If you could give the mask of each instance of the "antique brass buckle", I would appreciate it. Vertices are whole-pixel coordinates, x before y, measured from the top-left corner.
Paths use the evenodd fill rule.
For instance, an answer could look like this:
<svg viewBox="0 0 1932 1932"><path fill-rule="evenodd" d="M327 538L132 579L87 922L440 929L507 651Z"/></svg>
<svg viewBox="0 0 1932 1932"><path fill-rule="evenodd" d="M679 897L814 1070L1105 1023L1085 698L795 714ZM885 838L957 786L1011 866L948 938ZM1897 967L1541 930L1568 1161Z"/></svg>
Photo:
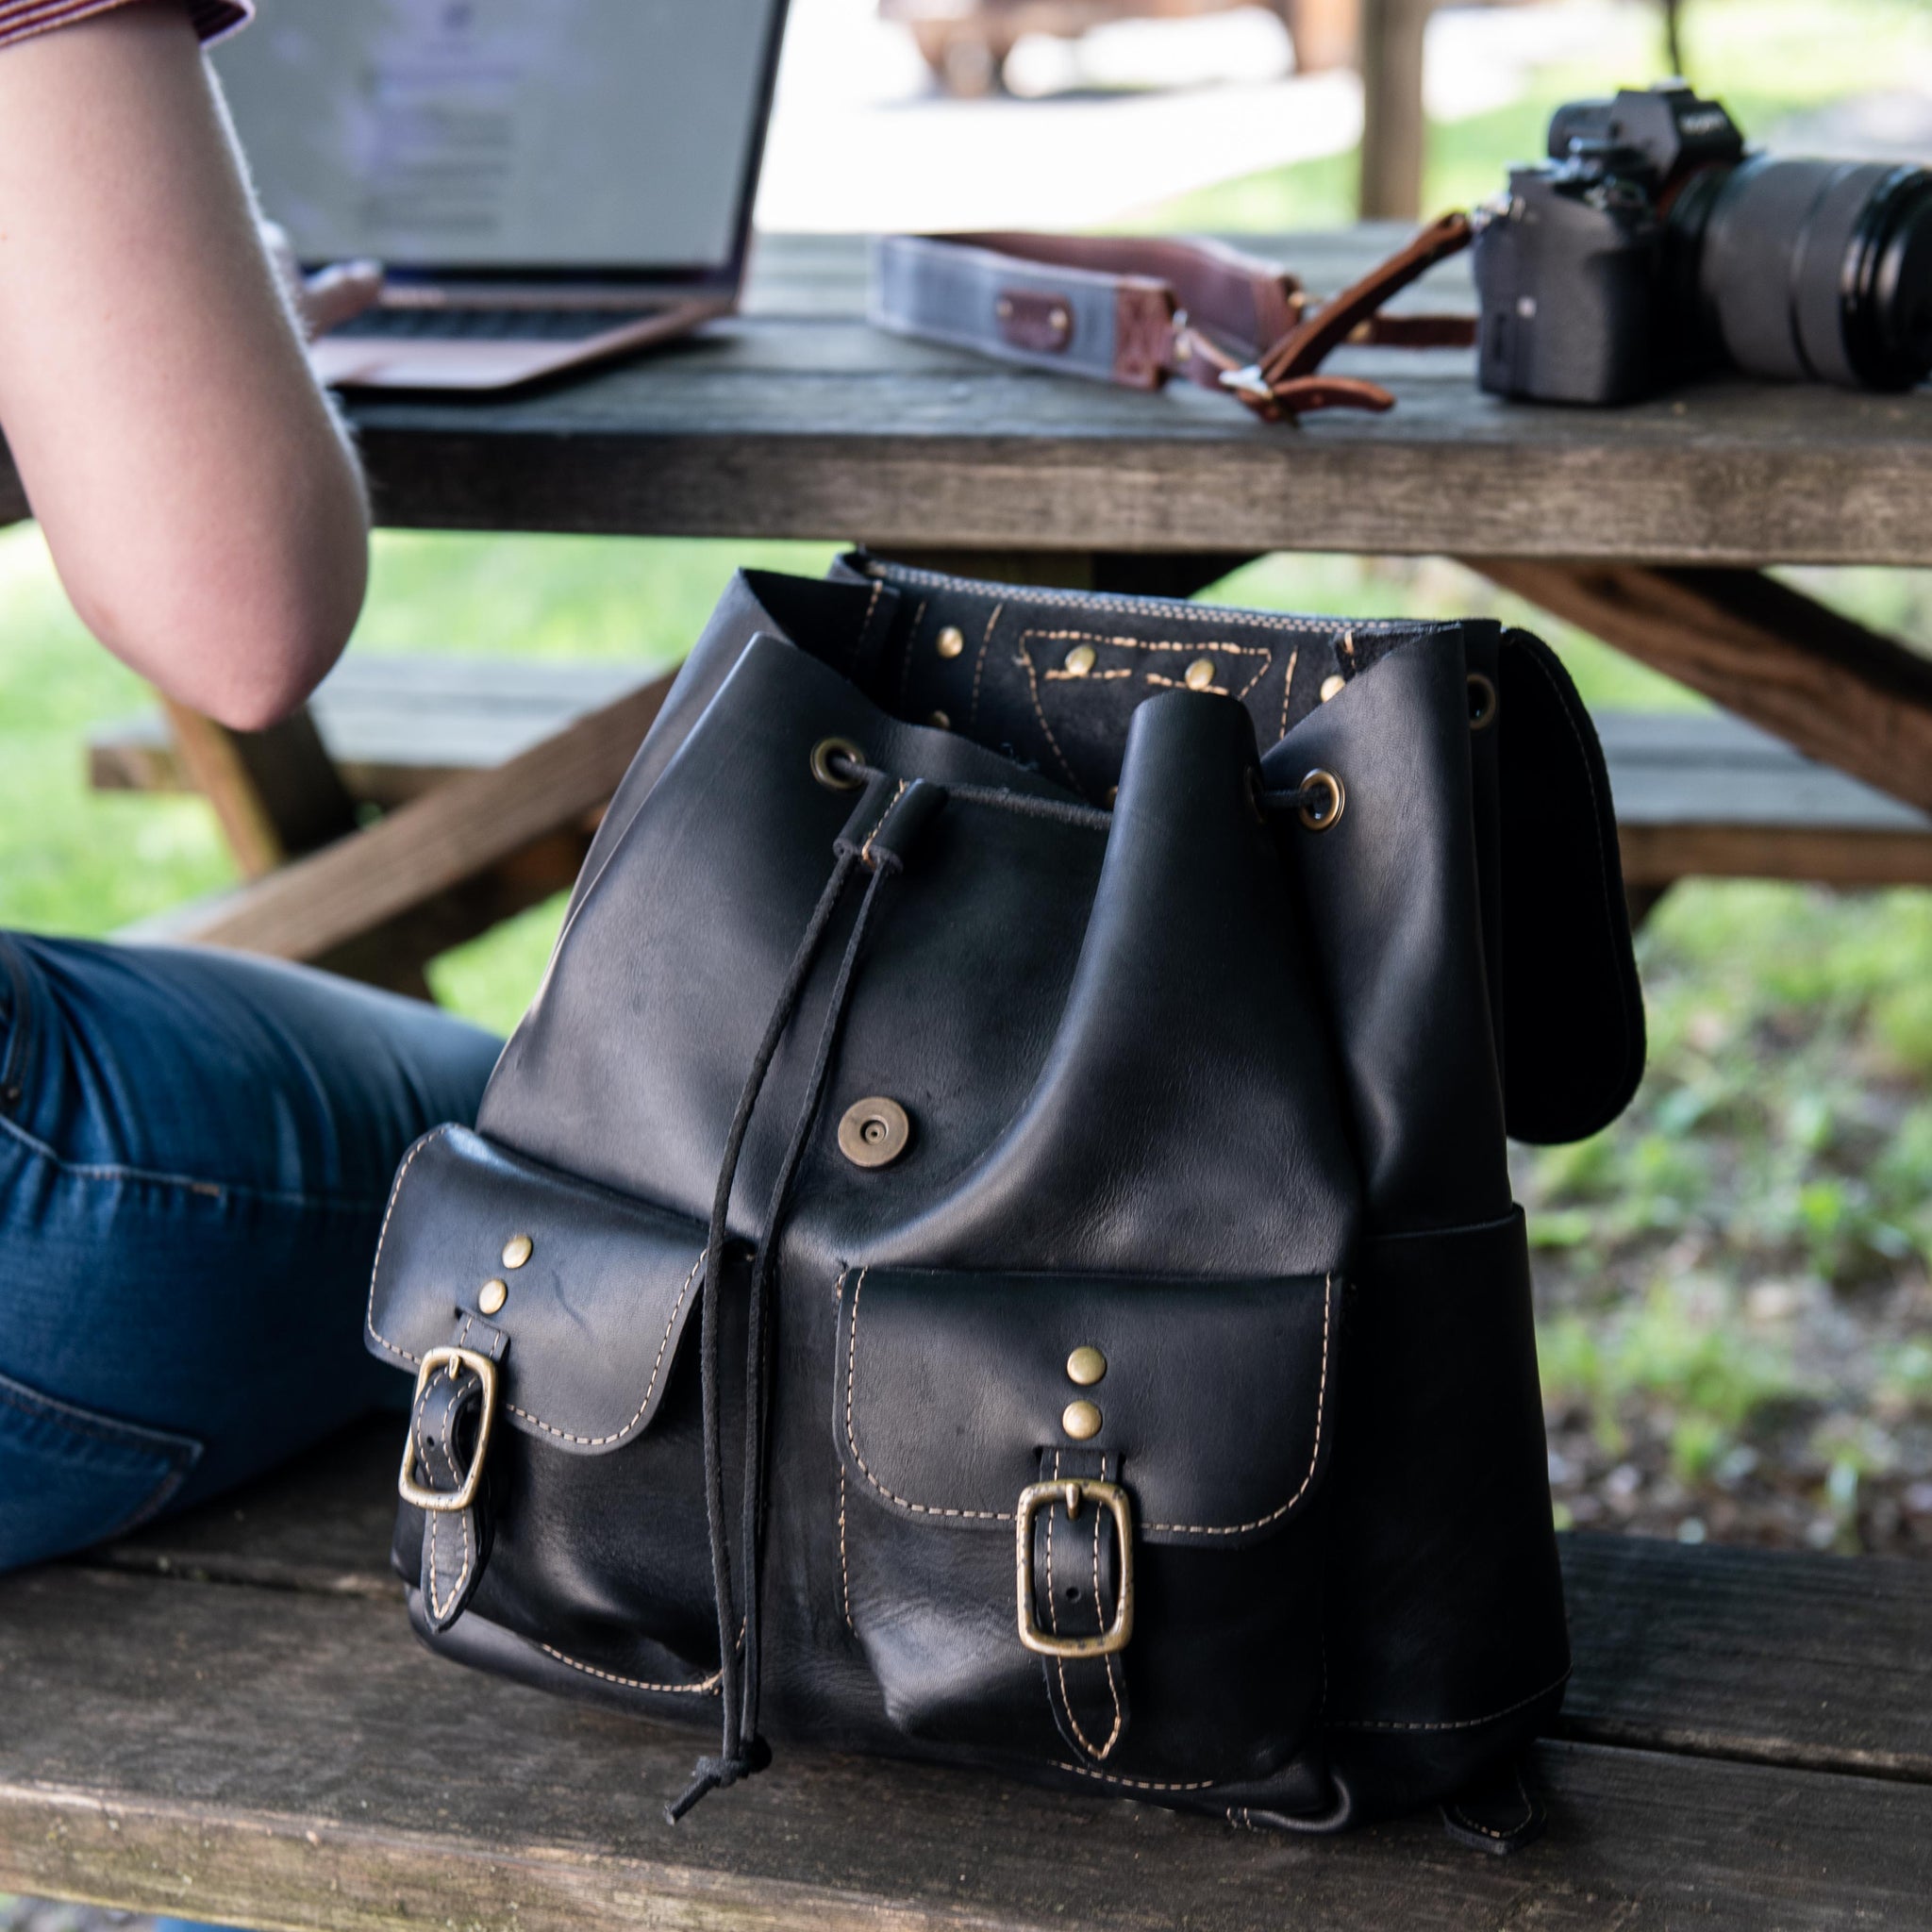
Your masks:
<svg viewBox="0 0 1932 1932"><path fill-rule="evenodd" d="M1099 1657L1122 1651L1130 1640L1133 1620L1132 1521L1127 1493L1116 1483L1093 1478L1067 1478L1027 1486L1019 1498L1016 1526L1016 1559L1018 1635L1024 1648L1043 1656L1064 1658ZM1082 1500L1091 1500L1111 1511L1120 1548L1120 1582L1113 1622L1105 1633L1080 1637L1060 1637L1041 1629L1034 1619L1033 1522L1040 1511L1057 1503L1064 1505L1070 1521L1077 1518Z"/></svg>
<svg viewBox="0 0 1932 1932"><path fill-rule="evenodd" d="M398 1492L404 1501L430 1512L459 1512L472 1507L477 1492L493 1425L497 1382L496 1364L487 1357L467 1349L448 1346L429 1350L422 1359L416 1390L418 1402L438 1369L447 1370L453 1381L465 1366L477 1374L482 1385L482 1408L475 1444L460 1487L451 1493L432 1490L415 1480L416 1435L413 1405L398 1481Z"/></svg>

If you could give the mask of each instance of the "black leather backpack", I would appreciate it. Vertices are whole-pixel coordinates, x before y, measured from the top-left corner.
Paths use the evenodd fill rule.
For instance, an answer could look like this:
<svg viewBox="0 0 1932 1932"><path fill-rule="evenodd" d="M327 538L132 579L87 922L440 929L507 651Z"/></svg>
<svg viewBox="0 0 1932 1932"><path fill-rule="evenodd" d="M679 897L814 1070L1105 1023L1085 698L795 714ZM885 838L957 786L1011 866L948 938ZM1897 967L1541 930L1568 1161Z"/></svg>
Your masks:
<svg viewBox="0 0 1932 1932"><path fill-rule="evenodd" d="M476 1129L439 1128L404 1160L374 1270L368 1345L418 1377L395 1549L417 1629L444 1656L623 1709L723 1728L674 1813L764 1764L768 1739L995 1767L1032 1781L1310 1831L1434 1801L1471 1841L1507 1849L1537 1824L1513 1765L1560 1707L1569 1657L1547 1484L1523 1219L1508 1194L1504 1139L1570 1140L1614 1118L1641 1072L1642 1024L1605 770L1587 714L1545 645L1495 624L1353 623L970 582L856 557L823 583L747 573L728 590L609 808L543 983L489 1084Z"/></svg>

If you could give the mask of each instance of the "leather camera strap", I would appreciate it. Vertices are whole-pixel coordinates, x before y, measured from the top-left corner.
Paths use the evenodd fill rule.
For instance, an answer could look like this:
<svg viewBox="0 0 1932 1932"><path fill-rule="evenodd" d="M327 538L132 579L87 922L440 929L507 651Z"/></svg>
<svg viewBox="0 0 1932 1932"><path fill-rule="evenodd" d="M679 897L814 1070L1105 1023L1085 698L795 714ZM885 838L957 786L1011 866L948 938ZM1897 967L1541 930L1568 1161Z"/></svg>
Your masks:
<svg viewBox="0 0 1932 1932"><path fill-rule="evenodd" d="M1442 217L1359 280L1324 303L1314 301L1292 273L1212 241L998 232L881 238L874 246L870 316L876 326L984 352L999 358L1153 391L1176 375L1237 397L1268 421L1324 408L1390 408L1394 397L1374 381L1320 373L1327 354L1344 342L1420 347L1470 345L1474 340L1474 319L1460 314L1383 316L1381 306L1436 263L1469 244L1469 217L1459 212Z"/></svg>

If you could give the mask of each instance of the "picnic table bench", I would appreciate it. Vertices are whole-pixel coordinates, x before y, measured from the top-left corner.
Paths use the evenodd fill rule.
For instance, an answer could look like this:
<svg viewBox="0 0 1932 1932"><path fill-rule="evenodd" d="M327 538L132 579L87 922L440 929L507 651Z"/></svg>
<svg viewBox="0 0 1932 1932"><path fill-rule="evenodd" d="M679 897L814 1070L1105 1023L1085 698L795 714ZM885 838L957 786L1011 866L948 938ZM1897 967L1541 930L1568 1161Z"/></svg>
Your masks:
<svg viewBox="0 0 1932 1932"><path fill-rule="evenodd" d="M75 1561L0 1580L0 1884L147 1909L327 1932L419 1923L579 1932L624 1925L1069 1926L1924 1925L1932 1889L1932 1600L1913 1566L1582 1536L1562 1540L1577 1664L1560 1733L1535 1753L1552 1809L1548 1840L1507 1862L1458 1851L1424 1817L1326 1843L1250 1835L1131 1806L801 1751L672 1832L658 1807L687 1772L694 1741L439 1664L412 1644L385 1563L394 1445L381 1429L335 1445L267 1487ZM352 408L383 522L418 527L858 540L888 555L986 575L1183 595L1277 549L1450 555L1698 690L1786 748L1698 719L1618 747L1633 882L1674 876L1692 834L1724 846L1709 865L1843 867L1912 877L1932 797L1932 663L1762 574L1776 562L1932 565L1932 400L1720 382L1618 412L1512 408L1475 392L1466 353L1348 351L1340 365L1390 382L1397 409L1274 428L1191 387L1155 399L1004 367L865 329L860 244L805 238L765 243L744 315L659 356L512 397L359 399ZM666 689L660 678L558 717L536 692L501 764L458 768L440 724L421 723L413 759L319 710L253 739L176 715L173 757L215 801L252 878L180 930L419 986L421 961L564 877ZM1395 239L1372 228L1279 244L1314 288L1341 287ZM1694 822L1677 794L1724 760L1727 817ZM1448 263L1407 299L1426 306L1470 299L1465 264ZM0 514L22 506L0 474Z"/></svg>
<svg viewBox="0 0 1932 1932"><path fill-rule="evenodd" d="M359 1428L264 1485L72 1561L0 1581L0 1886L242 1924L326 1928L454 1926L574 1932L639 1927L1010 1928L1235 1928L1712 1927L1924 1926L1932 1891L1932 1617L1921 1570L1901 1560L1783 1556L1594 1534L1561 1539L1576 1663L1559 1732L1532 1754L1551 1816L1544 1840L1503 1860L1452 1845L1432 1812L1329 1841L1250 1833L1121 1801L1046 1794L986 1776L784 1750L771 1771L671 1828L660 1812L709 1735L602 1713L448 1664L415 1643L388 1562L399 1421Z"/></svg>

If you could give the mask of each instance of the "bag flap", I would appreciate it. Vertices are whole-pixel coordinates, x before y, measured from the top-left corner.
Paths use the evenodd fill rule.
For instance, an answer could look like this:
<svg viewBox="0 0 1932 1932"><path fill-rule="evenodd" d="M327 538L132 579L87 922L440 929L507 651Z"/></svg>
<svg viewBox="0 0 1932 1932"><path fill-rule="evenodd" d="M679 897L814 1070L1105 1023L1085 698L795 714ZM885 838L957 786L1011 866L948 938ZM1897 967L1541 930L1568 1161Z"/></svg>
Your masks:
<svg viewBox="0 0 1932 1932"><path fill-rule="evenodd" d="M502 1359L502 1405L510 1424L571 1453L594 1454L615 1449L648 1427L664 1396L680 1339L698 1303L706 1231L700 1224L563 1174L503 1149L465 1127L440 1126L414 1144L398 1172L376 1256L366 1320L370 1350L412 1370L428 1350L457 1341L466 1315L475 1315L510 1339ZM491 1309L496 1292L488 1283L503 1283L502 1305Z"/></svg>
<svg viewBox="0 0 1932 1932"><path fill-rule="evenodd" d="M1592 722L1555 652L1529 633L1510 630L1502 638L1500 730L1505 1097L1507 1132L1516 1140L1543 1144L1577 1141L1608 1125L1627 1106L1642 1075L1646 1052L1644 1016L1623 881L1618 829L1605 762Z"/></svg>
<svg viewBox="0 0 1932 1932"><path fill-rule="evenodd" d="M1072 1402L1090 1401L1100 1412L1100 1427L1078 1445L1117 1457L1140 1536L1159 1542L1251 1541L1272 1532L1314 1495L1334 1422L1334 1357L1342 1284L1336 1275L1245 1281L921 1272L852 1268L841 1278L833 1426L849 1482L878 1505L956 1527L1011 1530L1021 1491L1041 1479L1041 1450L1071 1443L1061 1418ZM1097 1380L1076 1385L1068 1369L1074 1350L1097 1350L1106 1366Z"/></svg>

